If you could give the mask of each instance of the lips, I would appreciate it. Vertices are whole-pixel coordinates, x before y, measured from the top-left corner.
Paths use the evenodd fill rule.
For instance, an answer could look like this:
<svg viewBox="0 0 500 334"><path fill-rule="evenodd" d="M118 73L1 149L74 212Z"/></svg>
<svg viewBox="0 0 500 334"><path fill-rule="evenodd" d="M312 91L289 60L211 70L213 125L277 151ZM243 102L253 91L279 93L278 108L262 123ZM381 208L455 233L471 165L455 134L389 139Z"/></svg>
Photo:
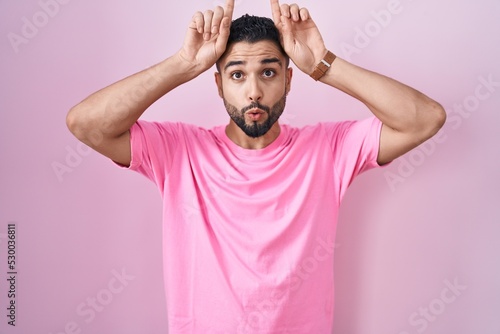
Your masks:
<svg viewBox="0 0 500 334"><path fill-rule="evenodd" d="M265 112L259 109L254 109L247 111L245 114L253 121L257 121L261 119L265 113Z"/></svg>

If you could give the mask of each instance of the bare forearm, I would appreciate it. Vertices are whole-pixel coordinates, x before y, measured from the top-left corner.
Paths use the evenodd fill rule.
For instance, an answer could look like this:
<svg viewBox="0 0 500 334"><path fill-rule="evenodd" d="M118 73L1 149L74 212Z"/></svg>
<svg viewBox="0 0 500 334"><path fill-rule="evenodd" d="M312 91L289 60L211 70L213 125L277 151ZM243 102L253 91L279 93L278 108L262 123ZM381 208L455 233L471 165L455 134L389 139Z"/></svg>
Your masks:
<svg viewBox="0 0 500 334"><path fill-rule="evenodd" d="M131 127L150 105L173 89L197 76L199 72L184 61L177 54L147 69L132 75L96 92L71 109L67 117L68 128L82 141L88 142L89 132L97 132L102 136L113 138L121 135Z"/></svg>
<svg viewBox="0 0 500 334"><path fill-rule="evenodd" d="M337 58L328 72L320 80L350 95L364 103L383 123L391 128L400 132L413 132L422 131L422 127L428 126L434 122L442 115L441 108L438 103L416 90L395 80L377 73L361 68L346 61L340 58Z"/></svg>

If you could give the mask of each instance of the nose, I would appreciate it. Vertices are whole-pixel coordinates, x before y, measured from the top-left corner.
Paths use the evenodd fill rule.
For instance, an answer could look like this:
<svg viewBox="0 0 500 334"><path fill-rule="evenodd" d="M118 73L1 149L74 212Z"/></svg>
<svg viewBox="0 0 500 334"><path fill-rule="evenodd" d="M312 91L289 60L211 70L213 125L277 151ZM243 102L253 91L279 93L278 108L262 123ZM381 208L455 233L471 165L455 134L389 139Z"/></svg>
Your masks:
<svg viewBox="0 0 500 334"><path fill-rule="evenodd" d="M250 101L255 102L259 101L262 99L263 91L261 84L259 80L253 76L247 80L248 86L248 97Z"/></svg>

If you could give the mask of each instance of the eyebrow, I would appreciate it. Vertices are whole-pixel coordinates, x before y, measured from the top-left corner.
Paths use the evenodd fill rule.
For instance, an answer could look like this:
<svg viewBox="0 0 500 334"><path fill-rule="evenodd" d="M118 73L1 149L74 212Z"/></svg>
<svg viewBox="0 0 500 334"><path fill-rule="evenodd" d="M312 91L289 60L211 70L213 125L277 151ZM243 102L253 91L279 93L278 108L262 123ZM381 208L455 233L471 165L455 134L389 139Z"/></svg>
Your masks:
<svg viewBox="0 0 500 334"><path fill-rule="evenodd" d="M282 66L282 62L277 58L271 58L267 59L263 59L261 62L261 64L268 64L277 63L280 67Z"/></svg>
<svg viewBox="0 0 500 334"><path fill-rule="evenodd" d="M234 66L242 65L246 63L245 61L230 61L225 65L224 70L225 72L229 67Z"/></svg>
<svg viewBox="0 0 500 334"><path fill-rule="evenodd" d="M275 63L279 64L280 68L282 66L282 62L277 58L268 58L261 60L260 64L270 64ZM234 66L242 65L246 64L246 61L230 61L225 65L224 70L225 72L229 67Z"/></svg>

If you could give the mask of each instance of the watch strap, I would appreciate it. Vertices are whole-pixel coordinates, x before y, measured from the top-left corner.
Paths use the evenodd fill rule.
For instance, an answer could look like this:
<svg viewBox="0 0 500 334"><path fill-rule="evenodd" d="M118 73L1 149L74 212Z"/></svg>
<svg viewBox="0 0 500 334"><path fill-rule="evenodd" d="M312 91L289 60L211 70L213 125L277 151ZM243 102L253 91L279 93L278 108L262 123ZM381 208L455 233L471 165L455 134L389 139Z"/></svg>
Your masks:
<svg viewBox="0 0 500 334"><path fill-rule="evenodd" d="M328 70L331 66L336 57L331 51L327 51L326 55L324 57L316 66L314 70L311 74L310 76L316 81L318 81Z"/></svg>

